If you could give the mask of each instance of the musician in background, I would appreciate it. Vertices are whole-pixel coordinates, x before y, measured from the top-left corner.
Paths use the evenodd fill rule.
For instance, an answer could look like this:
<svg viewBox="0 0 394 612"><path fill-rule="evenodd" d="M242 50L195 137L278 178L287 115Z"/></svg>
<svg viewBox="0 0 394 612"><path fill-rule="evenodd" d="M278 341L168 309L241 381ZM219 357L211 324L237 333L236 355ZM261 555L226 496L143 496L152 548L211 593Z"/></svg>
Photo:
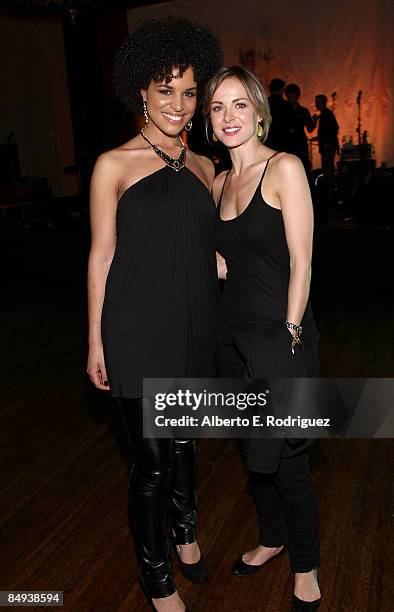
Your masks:
<svg viewBox="0 0 394 612"><path fill-rule="evenodd" d="M327 199L329 204L333 204L335 199L335 194L334 190L335 182L335 156L339 149L338 135L339 127L334 114L327 106L327 97L323 94L315 96L315 105L317 110L320 111L320 115L314 114L312 118L314 128L318 121L318 136L319 150L321 157L322 169L325 177L327 188Z"/></svg>
<svg viewBox="0 0 394 612"><path fill-rule="evenodd" d="M290 136L289 142L290 146L286 151L294 154L300 158L304 166L308 179L310 175L311 165L309 157L308 142L305 129L310 133L315 129L315 124L308 109L302 106L299 102L301 91L297 84L291 83L285 87L285 94L292 111L291 115Z"/></svg>

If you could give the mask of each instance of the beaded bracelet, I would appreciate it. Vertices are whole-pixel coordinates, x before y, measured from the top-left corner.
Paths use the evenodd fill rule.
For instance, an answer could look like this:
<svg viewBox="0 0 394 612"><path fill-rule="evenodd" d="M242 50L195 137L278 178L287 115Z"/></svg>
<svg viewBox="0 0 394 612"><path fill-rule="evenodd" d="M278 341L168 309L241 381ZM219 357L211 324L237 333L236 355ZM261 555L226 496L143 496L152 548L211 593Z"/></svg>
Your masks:
<svg viewBox="0 0 394 612"><path fill-rule="evenodd" d="M291 329L295 331L299 337L300 336L302 335L302 327L296 324L290 322L286 322L286 325L287 329Z"/></svg>

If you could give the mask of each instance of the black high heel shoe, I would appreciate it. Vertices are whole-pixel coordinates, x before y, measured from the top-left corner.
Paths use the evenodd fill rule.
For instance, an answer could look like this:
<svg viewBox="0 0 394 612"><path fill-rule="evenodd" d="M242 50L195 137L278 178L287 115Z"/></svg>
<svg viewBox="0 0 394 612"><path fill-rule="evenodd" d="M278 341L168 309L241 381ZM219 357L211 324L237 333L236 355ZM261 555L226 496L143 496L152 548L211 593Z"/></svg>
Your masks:
<svg viewBox="0 0 394 612"><path fill-rule="evenodd" d="M149 591L142 578L140 578L140 584L141 588L144 593L150 607L153 612L157 612L157 608L155 606L153 602L152 596L150 595ZM185 612L191 612L191 611L188 607L187 609L186 607Z"/></svg>
<svg viewBox="0 0 394 612"><path fill-rule="evenodd" d="M205 559L201 551L200 552L200 559L195 563L187 563L183 562L180 556L180 552L177 545L174 541L174 547L175 551L178 561L180 569L182 573L187 579L193 583L197 584L201 584L207 581L208 575L208 570Z"/></svg>
<svg viewBox="0 0 394 612"><path fill-rule="evenodd" d="M253 565L245 563L242 559L242 557L238 559L236 563L233 566L232 571L233 575L240 577L253 575L264 567L265 567L272 561L278 557L286 553L287 551L286 545L284 545L281 551L272 557L262 564L257 565Z"/></svg>
<svg viewBox="0 0 394 612"><path fill-rule="evenodd" d="M313 612L319 608L321 601L321 596L319 599L309 602L300 599L293 593L291 601L291 612ZM317 571L317 582L320 589L320 579L319 568Z"/></svg>

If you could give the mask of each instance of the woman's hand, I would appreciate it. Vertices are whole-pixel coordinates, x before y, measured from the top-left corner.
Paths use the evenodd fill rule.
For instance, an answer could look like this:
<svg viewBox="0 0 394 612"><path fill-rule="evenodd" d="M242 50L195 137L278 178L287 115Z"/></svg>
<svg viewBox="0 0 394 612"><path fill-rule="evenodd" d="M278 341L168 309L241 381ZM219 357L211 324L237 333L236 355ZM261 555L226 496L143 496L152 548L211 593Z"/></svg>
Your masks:
<svg viewBox="0 0 394 612"><path fill-rule="evenodd" d="M294 353L294 349L297 343L296 338L295 340L296 334L296 332L294 330L288 329L289 332L292 337L292 346L291 344L292 353Z"/></svg>
<svg viewBox="0 0 394 612"><path fill-rule="evenodd" d="M108 391L109 389L108 379L105 366L104 359L103 344L98 344L89 347L88 359L87 366L87 372L92 382L96 388L101 390Z"/></svg>
<svg viewBox="0 0 394 612"><path fill-rule="evenodd" d="M302 343L301 342L300 337L296 331L288 328L288 332L291 334L292 338L292 343L291 348L292 354L294 354L294 350L297 345Z"/></svg>

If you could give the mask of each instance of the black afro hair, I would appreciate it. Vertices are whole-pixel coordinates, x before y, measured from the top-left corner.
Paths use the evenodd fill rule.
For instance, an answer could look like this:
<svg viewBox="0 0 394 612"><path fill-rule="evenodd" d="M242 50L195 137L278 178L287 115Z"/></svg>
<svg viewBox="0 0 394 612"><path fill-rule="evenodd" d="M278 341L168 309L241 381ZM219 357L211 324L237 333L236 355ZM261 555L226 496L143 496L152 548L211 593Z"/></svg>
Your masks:
<svg viewBox="0 0 394 612"><path fill-rule="evenodd" d="M126 107L138 113L142 113L141 89L146 89L153 80L159 82L169 78L172 73L173 66L179 68L181 75L189 67L193 68L195 78L198 85L198 99L200 100L204 83L222 66L222 55L219 42L206 27L180 18L169 17L159 20L149 20L138 26L136 30L127 37L117 54L115 60L114 73L115 95L124 103Z"/></svg>

